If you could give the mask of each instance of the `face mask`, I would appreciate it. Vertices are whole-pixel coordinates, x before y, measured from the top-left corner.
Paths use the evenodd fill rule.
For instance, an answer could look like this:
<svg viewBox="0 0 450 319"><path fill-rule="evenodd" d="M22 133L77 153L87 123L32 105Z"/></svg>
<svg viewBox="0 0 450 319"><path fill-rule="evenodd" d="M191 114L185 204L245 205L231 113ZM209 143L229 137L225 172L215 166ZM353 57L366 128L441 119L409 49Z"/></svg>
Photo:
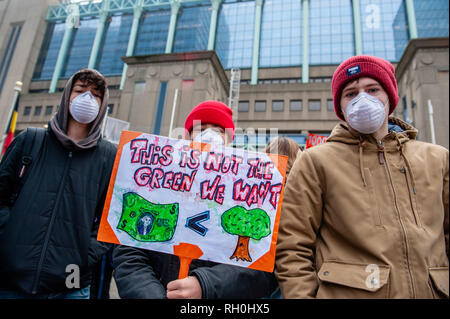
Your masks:
<svg viewBox="0 0 450 319"><path fill-rule="evenodd" d="M75 120L80 123L84 124L88 124L95 120L99 112L99 107L98 103L95 98L90 91L88 91L75 97L72 101L70 107L70 113Z"/></svg>
<svg viewBox="0 0 450 319"><path fill-rule="evenodd" d="M199 133L194 140L194 142L223 145L224 141L221 135L216 131L210 128L209 128Z"/></svg>
<svg viewBox="0 0 450 319"><path fill-rule="evenodd" d="M347 120L350 126L357 131L364 134L372 134L381 128L385 120L386 112L383 103L378 99L364 92L361 92L349 102L346 110Z"/></svg>

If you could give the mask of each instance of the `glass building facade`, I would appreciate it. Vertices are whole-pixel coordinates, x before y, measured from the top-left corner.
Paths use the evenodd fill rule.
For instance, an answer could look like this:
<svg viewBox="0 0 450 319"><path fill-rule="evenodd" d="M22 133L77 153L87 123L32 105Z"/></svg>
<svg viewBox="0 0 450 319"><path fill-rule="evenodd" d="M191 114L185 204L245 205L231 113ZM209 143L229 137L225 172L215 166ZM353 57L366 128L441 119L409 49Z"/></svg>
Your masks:
<svg viewBox="0 0 450 319"><path fill-rule="evenodd" d="M223 3L220 10L216 35L215 49L222 64L225 69L236 68L249 68L252 63L252 55L255 13L255 2L249 2Z"/></svg>
<svg viewBox="0 0 450 319"><path fill-rule="evenodd" d="M309 24L310 31L309 36L310 49L309 52L309 60L311 65L332 64L338 64L344 60L354 55L355 49L354 42L352 6L351 0L323 0L319 1L310 1Z"/></svg>
<svg viewBox="0 0 450 319"><path fill-rule="evenodd" d="M121 61L121 57L126 55L127 48L133 19L133 15L129 14L124 14L122 15L117 15L110 17L107 26L103 41L103 47L102 54L97 59L97 68L103 75L116 75L121 73L123 67L121 63L117 63L117 61Z"/></svg>
<svg viewBox="0 0 450 319"><path fill-rule="evenodd" d="M223 0L215 13L210 0L182 2L176 17L174 33L170 34L169 29L171 10L169 1L165 0L159 6L143 7L134 47L134 55L165 54L169 36L174 38L171 52L185 52L203 50L213 47L225 69L237 68L246 69L256 65L261 68L269 68L302 66L304 59L303 52L308 52L308 65L337 65L345 59L356 54L357 48L361 47L361 53L373 55L395 62L399 61L410 39L410 28L406 0L362 0L358 2L350 0L308 0L308 12L303 12L303 0L262 0L261 16L257 17L257 0ZM120 12L111 12L105 26L95 67L106 75L121 76L124 64L120 57L126 55L133 21L133 12L129 7ZM67 47L67 52L59 77L65 79L79 69L88 65L99 21L99 12L90 15L83 13L79 29L75 29ZM432 37L449 36L449 5L447 0L413 0L413 7L418 37ZM47 28L33 76L34 80L52 80L66 29L64 19L49 18ZM217 14L217 22L212 45L208 45L213 14ZM260 34L260 44L255 54L255 34ZM303 26L308 25L308 37L303 39ZM356 33L361 34L361 42L357 43ZM355 19L354 13L359 11L359 19ZM355 25L354 21L360 21L360 25ZM359 3L359 8L354 7Z"/></svg>

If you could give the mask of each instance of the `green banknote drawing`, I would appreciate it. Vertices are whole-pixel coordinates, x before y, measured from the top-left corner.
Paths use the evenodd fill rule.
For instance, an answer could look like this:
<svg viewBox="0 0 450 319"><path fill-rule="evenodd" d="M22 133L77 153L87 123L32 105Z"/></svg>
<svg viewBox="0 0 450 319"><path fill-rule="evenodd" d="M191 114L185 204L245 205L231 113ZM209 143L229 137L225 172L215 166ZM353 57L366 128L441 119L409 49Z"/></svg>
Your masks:
<svg viewBox="0 0 450 319"><path fill-rule="evenodd" d="M139 241L148 242L163 242L172 239L176 228L179 210L179 203L169 204L154 204L137 194L132 192L123 194L123 208L121 217L117 228L126 232L133 238Z"/></svg>

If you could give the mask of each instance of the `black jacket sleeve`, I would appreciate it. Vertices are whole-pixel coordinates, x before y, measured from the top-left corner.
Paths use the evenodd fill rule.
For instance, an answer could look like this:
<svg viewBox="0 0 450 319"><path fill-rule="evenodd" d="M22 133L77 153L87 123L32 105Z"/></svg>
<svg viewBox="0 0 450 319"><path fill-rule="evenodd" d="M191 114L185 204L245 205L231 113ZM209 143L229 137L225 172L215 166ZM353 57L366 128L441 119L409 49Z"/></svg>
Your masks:
<svg viewBox="0 0 450 319"><path fill-rule="evenodd" d="M222 264L218 264L212 267L202 267L194 270L189 274L197 277L202 288L202 298L207 299L251 299L267 297L276 289L277 283L274 275L275 274L237 266Z"/></svg>
<svg viewBox="0 0 450 319"><path fill-rule="evenodd" d="M107 251L113 247L113 244L98 241L97 238L99 226L104 204L106 196L106 191L105 191L96 209L95 218L93 228L91 232L90 244L89 249L89 253L88 257L89 259L88 263L90 268L95 264L100 261L103 255L107 253Z"/></svg>
<svg viewBox="0 0 450 319"><path fill-rule="evenodd" d="M115 247L113 255L114 273L114 278L121 298L132 299L166 299L166 290L160 281L156 276L154 271L151 265L151 261L148 255L148 251L132 247L120 245L120 246Z"/></svg>
<svg viewBox="0 0 450 319"><path fill-rule="evenodd" d="M93 227L91 233L90 245L89 250L89 266L91 267L95 264L100 261L103 255L107 253L107 251L113 247L113 244L103 242L99 242L97 239L98 231L103 210L107 193L109 182L113 167L115 156L117 149L113 144L105 141L101 141L101 147L105 149L102 156L103 166L104 186L100 197L98 201L95 213L95 217Z"/></svg>
<svg viewBox="0 0 450 319"><path fill-rule="evenodd" d="M17 175L19 171L21 162L23 144L25 133L21 132L13 141L6 151L0 163L0 233L2 232L4 227L9 219L11 209L10 204L13 185L18 182Z"/></svg>

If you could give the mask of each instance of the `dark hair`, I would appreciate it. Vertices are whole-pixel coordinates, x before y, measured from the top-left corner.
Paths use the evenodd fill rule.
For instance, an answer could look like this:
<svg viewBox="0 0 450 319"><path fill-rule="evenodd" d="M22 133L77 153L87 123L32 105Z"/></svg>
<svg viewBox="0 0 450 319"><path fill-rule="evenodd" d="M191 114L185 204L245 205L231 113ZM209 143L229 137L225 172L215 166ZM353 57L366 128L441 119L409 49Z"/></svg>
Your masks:
<svg viewBox="0 0 450 319"><path fill-rule="evenodd" d="M104 77L98 72L94 70L90 69L82 69L76 73L73 78L72 83L72 90L74 85L78 80L89 85L95 85L102 95L102 101L104 96L107 85Z"/></svg>

